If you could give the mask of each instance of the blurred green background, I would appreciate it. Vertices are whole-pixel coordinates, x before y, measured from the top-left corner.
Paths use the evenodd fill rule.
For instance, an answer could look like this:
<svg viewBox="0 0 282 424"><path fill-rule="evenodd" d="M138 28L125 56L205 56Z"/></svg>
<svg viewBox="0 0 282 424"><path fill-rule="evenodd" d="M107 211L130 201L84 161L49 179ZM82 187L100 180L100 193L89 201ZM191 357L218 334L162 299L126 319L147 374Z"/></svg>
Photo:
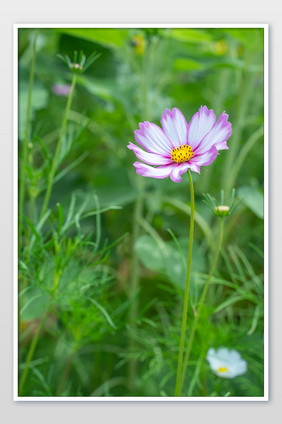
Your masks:
<svg viewBox="0 0 282 424"><path fill-rule="evenodd" d="M263 202L264 166L263 121L264 108L263 87L263 29L231 28L202 29L188 28L57 28L43 29L21 28L18 35L19 107L19 170L24 169L24 187L23 216L19 257L19 372L21 396L173 396L175 383L188 246L190 202L188 178L176 185L170 179L158 180L138 176L133 165L137 157L126 146L133 138L139 122L150 121L159 125L165 108L179 107L188 122L202 104L213 109L217 117L225 110L232 125L232 134L228 142L229 150L223 151L211 165L201 169L201 175L193 174L196 200L196 214L188 325L189 331L214 251L219 222L203 201L203 192L219 200L223 188L227 204L233 187L241 202L230 217L226 218L224 244L197 330L183 390L183 396L263 396ZM78 75L60 152L47 213L42 217L40 213L65 111L72 73L57 54L74 56L74 51L82 51L88 58L94 51L101 55L84 73ZM209 348L223 346L237 350L248 363L248 373L233 379L221 379L213 374L205 358ZM29 109L29 85L33 57L35 61L31 104ZM23 154L25 141L28 147L26 161Z"/></svg>

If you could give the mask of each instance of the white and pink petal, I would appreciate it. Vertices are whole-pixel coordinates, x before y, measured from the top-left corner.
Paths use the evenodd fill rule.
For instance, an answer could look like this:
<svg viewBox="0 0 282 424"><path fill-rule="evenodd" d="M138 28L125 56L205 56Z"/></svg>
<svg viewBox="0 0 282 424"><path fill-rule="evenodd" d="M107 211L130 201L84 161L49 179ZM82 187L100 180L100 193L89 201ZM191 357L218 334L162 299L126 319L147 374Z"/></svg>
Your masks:
<svg viewBox="0 0 282 424"><path fill-rule="evenodd" d="M127 147L134 152L138 159L139 159L150 165L165 165L170 164L173 162L170 157L168 157L158 154L154 153L150 153L146 151L143 150L134 144L130 142L128 146Z"/></svg>
<svg viewBox="0 0 282 424"><path fill-rule="evenodd" d="M156 179L161 179L165 178L169 176L173 168L174 168L178 165L176 163L170 164L172 165L167 165L159 167L154 167L144 164L140 162L135 162L133 165L135 166L137 174L147 177L158 178Z"/></svg>
<svg viewBox="0 0 282 424"><path fill-rule="evenodd" d="M229 115L223 112L220 116L216 124L212 129L203 139L200 143L194 153L203 153L209 150L213 145L219 150L228 149L227 143L226 143L232 132L232 126L228 119Z"/></svg>
<svg viewBox="0 0 282 424"><path fill-rule="evenodd" d="M212 109L210 110L205 106L201 106L198 112L194 114L189 124L188 129L188 143L194 151L206 135L211 131L214 126L216 122L216 117Z"/></svg>
<svg viewBox="0 0 282 424"><path fill-rule="evenodd" d="M196 173L200 174L200 167L199 165L195 163L191 163L191 161L189 162L190 166L190 170L193 172L197 172Z"/></svg>
<svg viewBox="0 0 282 424"><path fill-rule="evenodd" d="M171 142L168 138L164 133L162 129L155 124L145 121L144 123L140 123L139 126L140 129L135 131L135 138L138 143L149 152L169 156L171 151L173 147Z"/></svg>
<svg viewBox="0 0 282 424"><path fill-rule="evenodd" d="M211 164L216 158L218 153L216 146L212 146L210 150L206 151L207 152L197 154L190 159L190 163L199 167L202 166L207 166Z"/></svg>
<svg viewBox="0 0 282 424"><path fill-rule="evenodd" d="M188 126L187 122L184 116L180 110L174 107L172 110L166 109L164 114L162 115L161 122L162 127L164 132L173 144L173 148L175 148L185 144L187 144Z"/></svg>
<svg viewBox="0 0 282 424"><path fill-rule="evenodd" d="M177 164L177 166L173 168L170 174L170 178L171 178L173 182L177 183L182 181L182 179L181 175L187 172L190 167L191 169L191 164L188 162L182 162L184 163Z"/></svg>

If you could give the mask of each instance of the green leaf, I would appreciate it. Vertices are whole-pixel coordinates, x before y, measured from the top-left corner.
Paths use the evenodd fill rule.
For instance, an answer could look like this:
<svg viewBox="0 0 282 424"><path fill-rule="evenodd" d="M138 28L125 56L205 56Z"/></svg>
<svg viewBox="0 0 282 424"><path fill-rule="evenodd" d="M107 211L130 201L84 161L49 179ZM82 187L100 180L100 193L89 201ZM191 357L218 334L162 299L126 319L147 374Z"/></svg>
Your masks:
<svg viewBox="0 0 282 424"><path fill-rule="evenodd" d="M37 287L34 288L25 293L24 297L21 303L24 303L21 308L20 313L21 319L24 321L28 321L40 317L47 308L50 300L50 296L44 291Z"/></svg>
<svg viewBox="0 0 282 424"><path fill-rule="evenodd" d="M264 197L261 191L258 187L248 186L243 186L239 188L237 192L238 196L242 199L244 203L258 218L263 219L264 213Z"/></svg>
<svg viewBox="0 0 282 424"><path fill-rule="evenodd" d="M75 37L79 37L88 40L104 45L106 47L120 47L124 45L129 36L129 30L120 28L115 29L113 28L60 28L59 31L70 35Z"/></svg>
<svg viewBox="0 0 282 424"><path fill-rule="evenodd" d="M19 86L19 129L18 127L19 135L19 139L23 139L25 134L26 116L27 112L28 92L28 83L20 83ZM33 87L32 93L31 114L31 121L34 117L35 111L42 109L46 106L48 102L49 94L48 90L44 88L41 84L35 83Z"/></svg>
<svg viewBox="0 0 282 424"><path fill-rule="evenodd" d="M192 43L205 43L209 41L212 41L212 36L205 31L201 29L174 28L169 32L169 36L180 41Z"/></svg>
<svg viewBox="0 0 282 424"><path fill-rule="evenodd" d="M174 240L167 242L159 242L154 238L149 235L141 235L138 239L135 245L135 249L142 264L147 268L152 271L164 274L168 280L180 288L184 289L185 285L186 268L186 264L188 252L188 239L184 238L178 240L178 246L176 245ZM192 274L204 271L205 267L205 260L199 247L194 242L192 260L192 266L191 270ZM192 277L191 280L196 281ZM180 246L181 251L178 250Z"/></svg>
<svg viewBox="0 0 282 424"><path fill-rule="evenodd" d="M175 70L184 71L191 71L200 70L204 69L204 65L200 62L192 59L182 58L180 58L175 61L174 66Z"/></svg>
<svg viewBox="0 0 282 424"><path fill-rule="evenodd" d="M244 45L250 50L258 50L263 49L263 40L264 32L263 28L228 28L230 29L225 29L225 32L230 35L235 39L236 39Z"/></svg>
<svg viewBox="0 0 282 424"><path fill-rule="evenodd" d="M89 299L102 313L108 322L110 326L114 329L116 329L116 327L107 311L105 309L102 305L92 298L89 298Z"/></svg>
<svg viewBox="0 0 282 424"><path fill-rule="evenodd" d="M150 270L154 271L161 272L165 270L165 259L167 252L165 246L163 253L160 248L160 247L155 239L148 235L142 235L137 240L134 247L137 253L140 260L144 266Z"/></svg>
<svg viewBox="0 0 282 424"><path fill-rule="evenodd" d="M89 92L90 93L105 100L117 100L117 90L116 86L112 81L104 80L103 81L96 79L84 76L82 76L77 79L78 83L85 87Z"/></svg>
<svg viewBox="0 0 282 424"><path fill-rule="evenodd" d="M244 296L240 295L235 295L229 298L218 306L214 311L213 313L215 313L219 312L227 307L228 307L234 304L243 300L244 300Z"/></svg>

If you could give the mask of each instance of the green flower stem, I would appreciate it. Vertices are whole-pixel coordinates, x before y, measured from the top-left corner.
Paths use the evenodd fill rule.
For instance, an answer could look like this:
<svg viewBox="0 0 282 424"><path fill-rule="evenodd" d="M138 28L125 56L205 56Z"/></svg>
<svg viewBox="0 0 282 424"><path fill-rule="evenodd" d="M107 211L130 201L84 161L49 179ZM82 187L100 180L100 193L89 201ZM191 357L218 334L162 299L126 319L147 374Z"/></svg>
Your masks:
<svg viewBox="0 0 282 424"><path fill-rule="evenodd" d="M35 61L36 55L36 45L38 34L36 30L33 43L32 57L30 73L29 84L27 107L26 121L24 138L23 149L23 154L22 158L20 175L19 188L19 196L18 219L18 226L19 224L18 233L18 240L19 252L21 247L22 232L23 220L23 207L25 191L25 184L26 164L28 156L28 144L30 124L31 112L31 107L32 93L34 78Z"/></svg>
<svg viewBox="0 0 282 424"><path fill-rule="evenodd" d="M180 396L181 388L181 380L182 372L183 356L185 340L186 328L188 308L189 290L190 275L191 271L192 250L193 244L194 222L195 203L194 202L194 190L193 183L191 175L190 170L188 170L188 174L190 187L191 203L190 225L189 248L188 257L186 278L185 289L184 303L182 321L182 325L180 341L178 360L177 375L176 383L175 396Z"/></svg>
<svg viewBox="0 0 282 424"><path fill-rule="evenodd" d="M73 76L71 90L68 99L67 103L60 133L59 138L56 149L48 179L47 188L42 209L41 211L40 220L46 212L48 205L52 189L53 182L56 170L58 160L61 148L63 138L65 134L67 124L68 116L72 100L75 86L77 78L77 74L73 73Z"/></svg>
<svg viewBox="0 0 282 424"><path fill-rule="evenodd" d="M192 346L197 326L201 313L201 312L206 295L212 275L214 271L219 255L222 243L223 236L224 222L224 217L220 217L220 229L219 233L218 242L215 254L205 285L202 293L197 311L193 323L185 356L183 369L180 388L180 392L181 392L185 378L185 375L187 367Z"/></svg>
<svg viewBox="0 0 282 424"><path fill-rule="evenodd" d="M45 323L49 311L49 307L48 307L45 312L41 319L40 323L36 332L32 340L32 342L29 349L25 364L25 368L24 369L20 380L19 385L18 395L21 396L24 386L28 372L30 363L33 357L39 338L42 329Z"/></svg>

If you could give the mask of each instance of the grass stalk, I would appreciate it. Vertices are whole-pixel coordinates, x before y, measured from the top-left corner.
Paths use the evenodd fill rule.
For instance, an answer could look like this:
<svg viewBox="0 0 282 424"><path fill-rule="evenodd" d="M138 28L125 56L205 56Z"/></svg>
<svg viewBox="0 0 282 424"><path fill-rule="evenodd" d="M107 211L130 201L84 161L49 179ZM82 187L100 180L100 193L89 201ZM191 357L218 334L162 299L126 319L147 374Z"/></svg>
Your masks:
<svg viewBox="0 0 282 424"><path fill-rule="evenodd" d="M71 105L77 78L77 74L73 73L73 77L72 81L71 90L68 99L64 115L61 129L57 145L49 174L46 192L40 216L40 220L46 212L49 202L51 194L53 183L54 178L56 170L62 143L63 138L65 134L68 118L69 111Z"/></svg>
<svg viewBox="0 0 282 424"><path fill-rule="evenodd" d="M252 135L246 142L240 151L235 162L231 171L228 179L227 192L231 191L231 190L234 186L236 182L236 179L244 162L250 151L256 143L263 135L264 131L263 126L256 131L252 134Z"/></svg>
<svg viewBox="0 0 282 424"><path fill-rule="evenodd" d="M40 323L36 332L32 340L32 342L30 346L26 360L24 369L20 380L19 385L18 395L20 396L22 395L25 383L28 373L30 362L31 362L38 342L40 334L45 323L47 316L48 316L49 308L47 308L41 319Z"/></svg>
<svg viewBox="0 0 282 424"><path fill-rule="evenodd" d="M69 373L70 372L73 361L75 354L75 352L72 352L68 360L65 368L63 374L62 380L56 393L56 396L61 396L61 394L65 386Z"/></svg>
<svg viewBox="0 0 282 424"><path fill-rule="evenodd" d="M140 192L135 204L133 219L132 247L132 257L131 280L130 291L129 296L134 297L134 301L132 302L129 314L129 321L130 327L133 331L136 327L136 320L138 313L138 299L136 295L138 291L139 287L139 262L138 258L137 253L134 248L136 242L138 238L140 231L140 220L142 219L143 201L143 194L144 193ZM136 358L130 358L128 368L127 385L130 391L134 390L136 384L136 380L137 368L138 363ZM131 353L134 349L135 341L131 336L129 344L129 350ZM143 180L140 179L140 184L143 188Z"/></svg>
<svg viewBox="0 0 282 424"><path fill-rule="evenodd" d="M26 121L24 137L23 148L23 153L22 157L20 174L19 189L19 195L18 218L18 223L19 227L18 232L18 240L19 252L21 248L22 233L23 227L23 207L25 192L26 165L28 157L28 151L29 135L31 115L31 108L32 94L34 78L35 63L36 55L36 46L38 34L38 31L36 31L34 37L32 51L32 56L30 72L29 83L27 106Z"/></svg>
<svg viewBox="0 0 282 424"><path fill-rule="evenodd" d="M184 360L183 370L181 378L180 391L181 392L185 378L186 371L195 334L196 330L199 320L206 295L209 285L212 276L218 259L222 243L224 226L224 217L220 217L220 228L217 246L214 258L203 290L200 300L196 315L195 315L190 335Z"/></svg>
<svg viewBox="0 0 282 424"><path fill-rule="evenodd" d="M51 290L51 296L49 304L46 309L41 319L40 323L36 332L32 340L27 356L24 369L20 380L19 385L18 395L21 396L28 373L30 362L32 361L33 357L39 338L40 335L45 323L53 300L55 296L55 293L58 287L61 274L60 272L56 271L55 272L53 286Z"/></svg>
<svg viewBox="0 0 282 424"><path fill-rule="evenodd" d="M249 66L251 65L253 58L253 53L249 53L249 54L246 60L246 65L244 70L242 70L239 92L237 97L236 112L234 123L232 130L233 135L229 144L230 149L229 153L226 158L225 165L223 172L225 184L224 189L227 194L231 186L230 178L225 178L229 175L239 151L240 147L241 139L245 123L245 119L252 93L253 86L253 82L256 75L253 75L249 70Z"/></svg>

